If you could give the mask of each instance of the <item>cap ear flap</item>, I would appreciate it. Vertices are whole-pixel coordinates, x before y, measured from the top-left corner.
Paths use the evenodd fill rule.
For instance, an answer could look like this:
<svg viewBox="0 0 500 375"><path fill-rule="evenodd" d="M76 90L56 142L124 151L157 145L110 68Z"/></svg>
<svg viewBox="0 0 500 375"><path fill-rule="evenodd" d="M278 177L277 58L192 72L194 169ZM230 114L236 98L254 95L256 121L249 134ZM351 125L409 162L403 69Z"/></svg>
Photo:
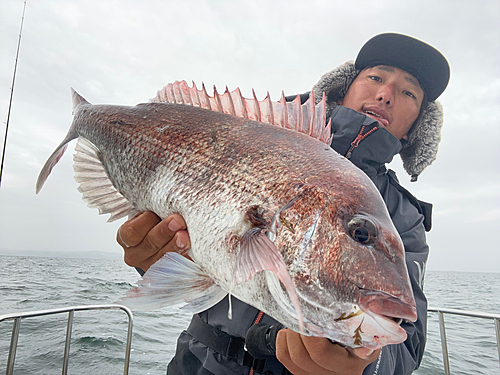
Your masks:
<svg viewBox="0 0 500 375"><path fill-rule="evenodd" d="M316 84L312 88L317 102L319 102L323 96L323 92L326 97L326 112L328 117L331 112L338 104L338 102L344 98L351 84L359 73L359 71L355 69L353 61L349 61L329 72L325 73Z"/></svg>
<svg viewBox="0 0 500 375"><path fill-rule="evenodd" d="M408 141L404 143L400 153L405 171L411 176L419 176L427 166L431 164L436 159L439 143L441 139L441 131L443 123L443 110L441 104L437 101L428 103L420 118L408 135Z"/></svg>

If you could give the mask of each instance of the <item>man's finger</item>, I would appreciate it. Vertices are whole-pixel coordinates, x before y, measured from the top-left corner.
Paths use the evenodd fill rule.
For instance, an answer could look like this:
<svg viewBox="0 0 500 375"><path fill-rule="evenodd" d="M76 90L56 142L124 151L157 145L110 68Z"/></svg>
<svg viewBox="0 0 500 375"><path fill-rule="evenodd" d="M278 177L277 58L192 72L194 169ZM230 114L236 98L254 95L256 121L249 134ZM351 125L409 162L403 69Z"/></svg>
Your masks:
<svg viewBox="0 0 500 375"><path fill-rule="evenodd" d="M139 214L123 224L118 230L117 235L117 240L119 244L126 248L132 247L136 246L142 242L150 230L160 222L160 218L152 212L145 212L140 214Z"/></svg>
<svg viewBox="0 0 500 375"><path fill-rule="evenodd" d="M291 358L288 348L287 341L287 330L283 329L278 332L276 340L276 357L290 372L294 373L298 373L301 369L296 366Z"/></svg>
<svg viewBox="0 0 500 375"><path fill-rule="evenodd" d="M304 344L302 336L298 333L292 330L288 330L287 335L287 341L288 349L291 358L296 365L303 371L319 371L321 370L318 365L314 363L308 350Z"/></svg>
<svg viewBox="0 0 500 375"><path fill-rule="evenodd" d="M190 259L191 259L187 253L190 247L190 241L188 232L185 230L181 230L174 234L173 239L169 242L157 252L152 255L149 261L154 263L164 256L168 252L176 252Z"/></svg>
<svg viewBox="0 0 500 375"><path fill-rule="evenodd" d="M168 247L161 255L168 251L176 251L177 247L176 240L179 242L179 238L173 241L172 241L177 232L186 230L186 226L184 221L181 216L177 214L174 214L167 217L167 218L160 222L151 229L143 239L142 244L143 250L154 254L161 250L166 246ZM183 243L184 247L188 244Z"/></svg>
<svg viewBox="0 0 500 375"><path fill-rule="evenodd" d="M289 329L283 329L278 332L276 343L276 355L278 360L292 373L298 375L306 374L309 372L305 369L311 364L311 360L300 338L299 334ZM317 370L317 366L312 366Z"/></svg>

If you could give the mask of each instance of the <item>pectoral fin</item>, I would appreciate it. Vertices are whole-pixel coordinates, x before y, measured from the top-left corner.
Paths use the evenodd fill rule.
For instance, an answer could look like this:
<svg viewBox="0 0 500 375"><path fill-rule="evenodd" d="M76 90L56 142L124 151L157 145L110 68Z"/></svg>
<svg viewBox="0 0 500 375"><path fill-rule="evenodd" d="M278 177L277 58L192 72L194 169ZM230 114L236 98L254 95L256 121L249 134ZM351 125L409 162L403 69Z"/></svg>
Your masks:
<svg viewBox="0 0 500 375"><path fill-rule="evenodd" d="M242 238L240 244L240 250L236 262L234 275L236 283L241 283L250 279L256 274L261 271L269 271L273 272L284 286L293 304L301 331L303 331L303 321L298 297L292 280L288 272L287 267L280 252L272 241L267 237L265 229L254 227L247 231Z"/></svg>

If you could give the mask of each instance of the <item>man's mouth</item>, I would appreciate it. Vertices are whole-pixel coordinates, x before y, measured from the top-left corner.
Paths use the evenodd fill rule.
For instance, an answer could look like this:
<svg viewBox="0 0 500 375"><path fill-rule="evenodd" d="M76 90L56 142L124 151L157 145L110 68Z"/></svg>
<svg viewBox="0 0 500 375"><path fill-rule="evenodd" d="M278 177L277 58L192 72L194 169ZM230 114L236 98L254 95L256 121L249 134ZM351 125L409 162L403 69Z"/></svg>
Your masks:
<svg viewBox="0 0 500 375"><path fill-rule="evenodd" d="M363 112L371 118L379 122L382 126L386 127L389 125L389 121L386 118L375 112L370 110L367 110Z"/></svg>

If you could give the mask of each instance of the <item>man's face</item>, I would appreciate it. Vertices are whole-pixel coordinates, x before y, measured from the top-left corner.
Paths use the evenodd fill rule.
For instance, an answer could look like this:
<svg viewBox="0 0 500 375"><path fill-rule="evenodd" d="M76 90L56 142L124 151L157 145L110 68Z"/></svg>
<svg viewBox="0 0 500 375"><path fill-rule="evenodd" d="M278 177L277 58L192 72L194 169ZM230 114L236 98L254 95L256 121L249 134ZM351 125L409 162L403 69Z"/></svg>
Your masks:
<svg viewBox="0 0 500 375"><path fill-rule="evenodd" d="M390 66L381 65L363 70L356 78L350 86L346 95L343 100L339 101L339 104L364 114L376 120L393 135L399 139L407 139L407 133L418 116L424 96L423 90L415 77L403 70Z"/></svg>

